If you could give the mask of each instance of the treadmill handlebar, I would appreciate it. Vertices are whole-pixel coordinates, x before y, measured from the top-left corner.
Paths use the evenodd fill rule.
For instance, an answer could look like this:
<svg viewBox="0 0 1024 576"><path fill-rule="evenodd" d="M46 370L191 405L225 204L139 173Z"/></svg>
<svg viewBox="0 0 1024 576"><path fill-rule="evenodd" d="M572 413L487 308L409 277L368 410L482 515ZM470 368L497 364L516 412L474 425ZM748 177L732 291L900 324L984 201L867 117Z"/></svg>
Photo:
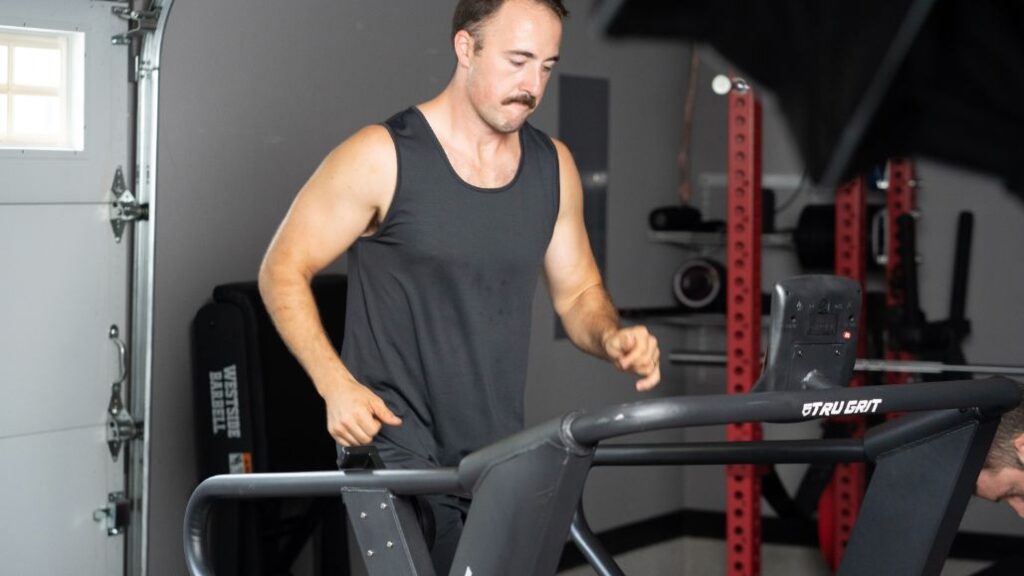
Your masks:
<svg viewBox="0 0 1024 576"><path fill-rule="evenodd" d="M543 441L542 436L561 441L569 449L591 451L601 440L653 430L747 422L795 422L839 415L960 409L975 409L981 419L992 419L1021 402L1021 394L1017 384L1007 378L995 377L990 379L788 392L766 392L735 395L681 396L643 401L604 408L591 413L573 413L562 419L523 431L466 458L461 467L429 470L365 470L330 472L219 475L206 479L194 491L187 506L184 525L184 548L188 570L194 576L213 575L205 533L212 505L219 499L252 499L276 497L338 496L346 489L387 489L402 495L449 493L464 494L472 491L472 484L494 458L503 458Z"/></svg>
<svg viewBox="0 0 1024 576"><path fill-rule="evenodd" d="M886 386L877 386L791 392L757 392L739 395L717 395L674 397L613 406L579 416L570 423L569 432L573 440L583 446L593 446L606 439L637 433L670 428L703 426L750 422L795 422L831 416L960 409L995 410L995 417L1020 403L1021 393L1016 383L1006 378L996 377L984 380L969 380Z"/></svg>
<svg viewBox="0 0 1024 576"><path fill-rule="evenodd" d="M212 576L214 572L210 554L209 540L205 535L212 506L219 499L255 499L279 497L301 497L340 496L343 489L388 489L397 494L409 495L463 492L456 468L442 468L433 470L363 470L328 472L276 473L220 475L207 478L195 489L187 505L184 523L184 549L187 567L192 576Z"/></svg>

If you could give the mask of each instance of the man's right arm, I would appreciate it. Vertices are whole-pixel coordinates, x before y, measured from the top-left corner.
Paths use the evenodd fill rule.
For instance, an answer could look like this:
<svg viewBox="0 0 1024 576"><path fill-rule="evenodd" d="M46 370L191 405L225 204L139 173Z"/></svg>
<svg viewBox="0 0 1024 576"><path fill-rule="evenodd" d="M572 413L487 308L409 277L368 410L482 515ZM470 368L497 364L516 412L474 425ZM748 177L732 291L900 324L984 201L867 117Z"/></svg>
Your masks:
<svg viewBox="0 0 1024 576"><path fill-rule="evenodd" d="M362 235L374 232L390 203L397 180L397 161L394 146L385 128L377 125L362 129L331 152L299 192L270 245L259 271L260 293L271 317L283 340L310 377L326 403L328 430L337 442L347 446L368 444L383 424L396 425L402 423L371 390L358 383L342 362L326 335L310 288L312 277L339 257Z"/></svg>

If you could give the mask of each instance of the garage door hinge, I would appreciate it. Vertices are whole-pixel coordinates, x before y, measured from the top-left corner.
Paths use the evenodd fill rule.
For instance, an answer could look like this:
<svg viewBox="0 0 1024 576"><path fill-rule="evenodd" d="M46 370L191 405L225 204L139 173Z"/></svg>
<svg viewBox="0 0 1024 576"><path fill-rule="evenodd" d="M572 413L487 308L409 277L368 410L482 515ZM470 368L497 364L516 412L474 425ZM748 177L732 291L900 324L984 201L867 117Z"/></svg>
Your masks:
<svg viewBox="0 0 1024 576"><path fill-rule="evenodd" d="M121 242L125 226L130 222L145 221L149 219L149 205L139 203L130 190L127 189L121 166L116 169L111 191L114 198L110 208L110 220L116 242Z"/></svg>
<svg viewBox="0 0 1024 576"><path fill-rule="evenodd" d="M150 10L133 10L128 7L115 6L111 8L112 13L116 16L129 22L130 28L127 32L111 36L111 41L113 45L129 45L132 39L153 31L156 29L160 14L160 9Z"/></svg>
<svg viewBox="0 0 1024 576"><path fill-rule="evenodd" d="M111 393L107 411L107 442L113 461L117 461L122 446L133 440L142 438L143 432L142 423L136 421L125 407L122 398L122 384L127 380L126 357L126 348L124 342L120 340L118 327L112 324L108 335L118 349L120 372L118 380L112 384Z"/></svg>
<svg viewBox="0 0 1024 576"><path fill-rule="evenodd" d="M129 522L130 514L130 501L124 492L113 492L108 495L108 503L104 507L94 510L93 515L93 519L97 522L104 522L108 536L117 536L123 533Z"/></svg>

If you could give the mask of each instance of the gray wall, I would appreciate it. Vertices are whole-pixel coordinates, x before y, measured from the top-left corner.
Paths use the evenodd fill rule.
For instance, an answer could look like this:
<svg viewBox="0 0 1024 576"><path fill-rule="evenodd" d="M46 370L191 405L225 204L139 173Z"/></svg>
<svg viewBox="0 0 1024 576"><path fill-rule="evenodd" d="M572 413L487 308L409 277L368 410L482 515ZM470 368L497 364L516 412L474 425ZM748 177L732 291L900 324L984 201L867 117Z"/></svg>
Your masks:
<svg viewBox="0 0 1024 576"><path fill-rule="evenodd" d="M163 54L157 228L152 491L150 569L154 576L185 573L180 544L181 513L195 480L189 341L189 322L216 284L254 278L262 253L297 190L331 148L359 127L433 95L445 86L454 65L447 39L452 1L305 0L301 2L177 0L170 16ZM648 43L610 44L592 35L585 16L590 3L569 2L575 13L566 27L558 73L610 78L611 94L607 285L619 306L628 307L671 305L670 277L688 252L677 247L652 244L645 237L648 211L674 202L682 97L690 54L684 47ZM1024 318L1024 303L1011 297L1024 289L1024 274L1003 268L1015 262L1013 246L1022 246L1022 210L991 181L933 165L924 167L922 250L927 256L921 272L923 300L931 318L944 316L952 207L964 203L980 211L969 310L976 324L967 355L974 361L1013 362L1020 352L1021 329L1006 320ZM553 337L553 314L545 290L537 288L527 401L527 418L532 424L568 410L636 399L631 380ZM599 530L685 505L720 509L724 500L721 469L595 470L584 499L592 522ZM702 69L692 158L699 172L723 172L725 160L725 101L708 90L712 74L725 71L717 60ZM679 563L680 549L691 569L710 575L721 569L722 547L703 542L639 552L635 573L651 573ZM800 175L800 162L769 98L765 103L764 172ZM664 364L664 384L651 395L721 392L720 370L675 367ZM673 348L723 348L721 330L654 327L666 352ZM1021 533L1021 526L1003 509L972 504L967 525ZM764 286L797 270L791 252L773 251L765 253ZM769 552L774 567L813 574L820 566L814 554ZM557 74L533 123L557 135ZM706 429L683 435L662 434L658 438L722 438L721 429ZM795 220L800 204L780 215L783 227ZM706 205L713 210L721 199L709 198ZM810 195L802 201L827 200Z"/></svg>

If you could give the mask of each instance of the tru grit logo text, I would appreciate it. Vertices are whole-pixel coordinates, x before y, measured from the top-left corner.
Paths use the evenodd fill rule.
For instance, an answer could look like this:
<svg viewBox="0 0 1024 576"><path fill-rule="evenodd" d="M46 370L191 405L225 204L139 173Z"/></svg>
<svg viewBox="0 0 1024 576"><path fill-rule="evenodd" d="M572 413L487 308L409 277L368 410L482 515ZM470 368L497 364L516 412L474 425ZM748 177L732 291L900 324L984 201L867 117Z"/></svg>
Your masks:
<svg viewBox="0 0 1024 576"><path fill-rule="evenodd" d="M876 399L827 402L816 402L804 403L802 407L802 417L816 417L846 415L856 414L875 413L882 402L882 399Z"/></svg>

